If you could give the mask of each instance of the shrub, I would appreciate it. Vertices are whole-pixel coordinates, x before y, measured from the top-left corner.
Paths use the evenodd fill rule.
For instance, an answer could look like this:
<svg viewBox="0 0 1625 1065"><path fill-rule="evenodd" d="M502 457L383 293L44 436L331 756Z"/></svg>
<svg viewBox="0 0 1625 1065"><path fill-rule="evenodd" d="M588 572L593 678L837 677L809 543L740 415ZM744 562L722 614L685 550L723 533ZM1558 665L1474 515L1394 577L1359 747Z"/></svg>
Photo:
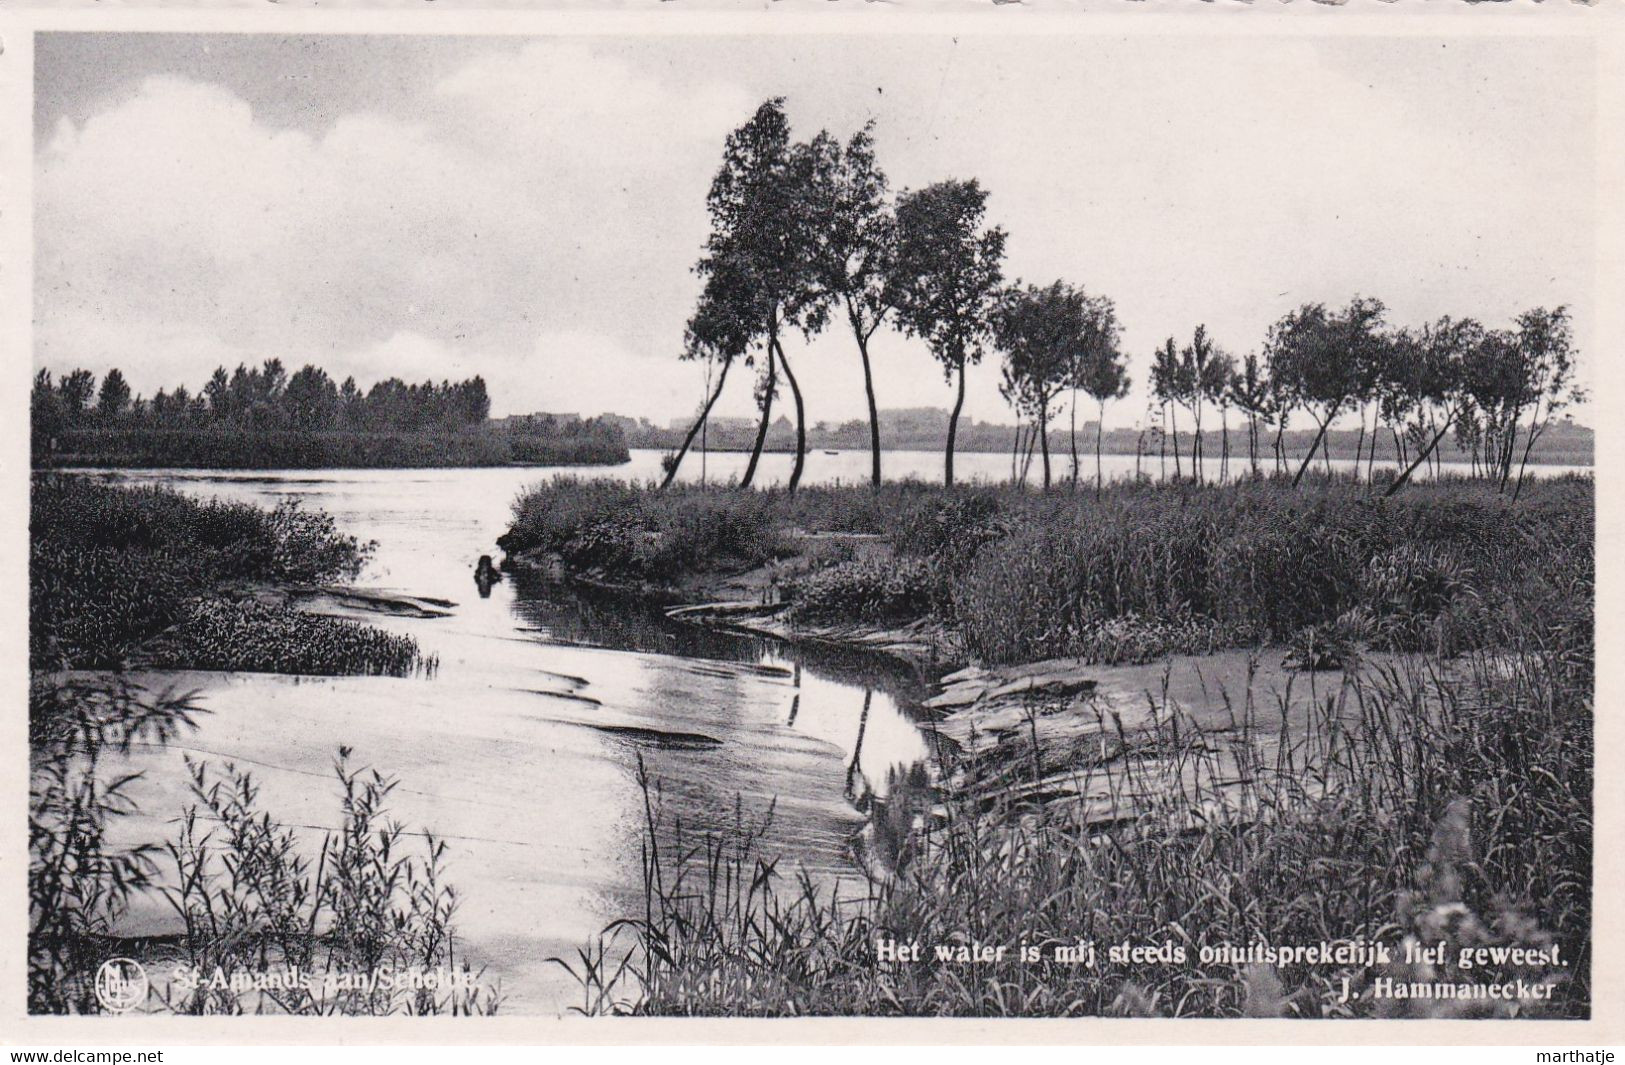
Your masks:
<svg viewBox="0 0 1625 1065"><path fill-rule="evenodd" d="M515 502L511 529L497 542L511 556L535 550L556 554L579 571L598 570L613 579L636 581L671 581L693 573L756 566L787 553L780 529L781 497L772 492L742 493L723 488L677 486L661 491L615 482L560 478L524 491Z"/></svg>
<svg viewBox="0 0 1625 1065"><path fill-rule="evenodd" d="M887 561L867 560L839 562L814 571L790 584L784 595L793 603L796 617L812 620L851 620L878 621L920 617L930 612L936 576L929 561L916 558L901 558Z"/></svg>
<svg viewBox="0 0 1625 1065"><path fill-rule="evenodd" d="M167 843L119 844L118 821L139 811L128 791L137 774L108 772L105 755L139 743L164 744L194 725L199 709L188 695L144 693L117 679L64 682L36 677L30 689L30 737L28 1007L31 1013L95 1013L101 1009L93 988L97 969L108 956L129 955L148 961L186 962L205 979L194 989L169 988L164 1006L180 1013L492 1013L499 1005L498 992L455 953L456 894L444 877L445 844L425 832L421 854L407 844L408 833L388 816L387 801L395 782L371 770L352 768L342 747L333 768L341 791L338 827L314 846L259 807L257 786L248 773L190 763L193 805L182 813L177 837ZM183 921L184 933L175 944L121 937L117 927L133 896L160 893ZM365 991L325 988L324 979L383 968L456 971L462 987ZM258 991L230 987L231 976L291 967L315 979L314 990ZM165 853L174 867L171 876L159 876ZM226 987L211 980L217 968Z"/></svg>

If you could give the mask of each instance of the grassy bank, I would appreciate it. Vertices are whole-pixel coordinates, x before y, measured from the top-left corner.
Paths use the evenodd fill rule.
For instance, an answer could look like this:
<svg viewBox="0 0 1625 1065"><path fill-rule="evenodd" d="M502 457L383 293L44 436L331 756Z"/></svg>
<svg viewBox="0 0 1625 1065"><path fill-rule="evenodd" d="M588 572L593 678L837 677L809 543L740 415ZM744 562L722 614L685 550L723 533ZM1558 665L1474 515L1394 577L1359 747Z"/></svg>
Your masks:
<svg viewBox="0 0 1625 1065"><path fill-rule="evenodd" d="M1331 480L1294 489L1279 479L1231 486L1116 485L1101 494L1039 494L1006 487L945 489L920 484L751 492L689 486L659 491L619 484L561 480L531 488L515 503L513 525L501 542L510 555L555 554L573 569L620 581L703 586L705 579L771 563L776 586L792 612L806 619L905 620L933 616L957 631L969 656L995 664L1073 655L1101 662L1142 661L1166 654L1294 642L1326 650L1356 644L1399 650L1460 650L1484 645L1488 635L1536 617L1589 629L1589 609L1560 587L1562 575L1590 558L1594 502L1589 478L1561 478L1533 483L1515 505L1488 486L1468 481L1417 484L1386 500L1360 485Z"/></svg>
<svg viewBox="0 0 1625 1065"><path fill-rule="evenodd" d="M569 959L587 1013L1232 1016L1585 1016L1589 1014L1593 750L1594 495L1589 478L1532 484L1516 504L1475 482L1420 483L1385 501L1363 484L1119 485L1098 498L989 488L806 489L794 496L693 489L667 493L565 484L536 488L517 503L509 550L548 552L600 574L698 584L750 564L775 567L792 617L939 620L955 628L971 657L998 664L1073 655L1105 663L1244 646L1342 672L1302 675L1320 689L1305 722L1286 729L1288 702L1249 683L1208 693L1203 708L1147 691L1145 727L1131 727L1084 696L1032 696L1030 716L1073 715L1072 743L1037 746L1038 728L1012 727L976 759L943 746L933 773L916 769L861 800L871 820L860 845L870 875L837 889L804 879L756 846L750 811L728 838L687 836L661 811L660 782L649 779L644 908ZM1305 963L1259 949L1378 943L1392 956ZM1452 998L1401 998L1383 989L1447 982ZM1443 943L1447 962L1405 961L1404 945ZM882 955L880 943L920 944L917 961ZM1490 998L1489 985L1522 979L1528 994ZM1040 787L1060 774L1074 779L1067 798ZM1372 649L1410 652L1403 658L1366 658ZM1463 968L1463 956L1501 959Z"/></svg>
<svg viewBox="0 0 1625 1065"><path fill-rule="evenodd" d="M1072 751L1073 771L1110 795L1085 818L1078 806L1009 801L964 790L894 781L887 800L871 800L870 814L897 867L896 877L835 888L805 880L754 845L749 827L731 839L685 837L664 818L653 781L645 854L646 908L568 961L581 986L583 1011L657 1014L1305 1017L1582 1017L1589 1016L1593 749L1590 677L1556 644L1511 668L1484 657L1452 684L1425 668L1375 675L1340 688L1307 734L1281 752L1250 741L1275 710L1233 692L1244 739L1203 732L1174 704L1157 705L1158 729ZM1284 961L1260 950L1324 945L1381 944L1391 957ZM1401 999L1383 993L1382 982L1456 985L1457 998ZM1441 964L1406 962L1405 944L1446 944ZM1533 993L1489 999L1487 986L1521 979ZM921 947L915 961L882 956L882 943ZM1128 743L1138 748L1134 772L1113 768ZM1032 755L1016 738L1009 758L1016 764ZM1483 964L1462 967L1463 951L1478 951ZM966 961L958 947L989 950Z"/></svg>
<svg viewBox="0 0 1625 1065"><path fill-rule="evenodd" d="M204 502L164 489L105 486L76 476L36 476L30 494L30 665L34 670L117 669L139 656L143 664L161 668L243 669L330 674L409 672L420 663L415 643L353 622L309 616L287 608L230 601L233 592L252 585L315 584L354 578L371 548L338 531L331 517L288 503L271 510L240 503Z"/></svg>
<svg viewBox="0 0 1625 1065"><path fill-rule="evenodd" d="M195 428L70 429L56 437L56 451L42 450L44 442L36 438L35 465L134 468L268 469L478 467L516 465L610 465L629 461L624 439L608 433L545 435L484 429L428 432L308 431L265 431Z"/></svg>

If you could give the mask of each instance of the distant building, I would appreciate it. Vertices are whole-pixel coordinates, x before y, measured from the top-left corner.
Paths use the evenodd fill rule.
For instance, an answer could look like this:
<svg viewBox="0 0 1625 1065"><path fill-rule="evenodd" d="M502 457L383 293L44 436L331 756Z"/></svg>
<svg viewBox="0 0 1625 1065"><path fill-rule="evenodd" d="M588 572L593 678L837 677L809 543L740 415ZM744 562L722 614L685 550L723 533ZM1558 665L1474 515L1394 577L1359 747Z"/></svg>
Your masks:
<svg viewBox="0 0 1625 1065"><path fill-rule="evenodd" d="M711 430L721 432L744 431L754 430L757 424L756 418L714 415L708 419L708 425ZM685 432L692 426L694 419L692 415L672 419L669 428L674 431Z"/></svg>
<svg viewBox="0 0 1625 1065"><path fill-rule="evenodd" d="M905 408L884 409L877 411L882 431L897 435L927 434L946 433L949 415L946 409L933 407Z"/></svg>
<svg viewBox="0 0 1625 1065"><path fill-rule="evenodd" d="M494 424L520 426L550 422L555 425L580 424L583 420L580 414L572 412L537 412L529 414L517 414L498 419L492 419Z"/></svg>

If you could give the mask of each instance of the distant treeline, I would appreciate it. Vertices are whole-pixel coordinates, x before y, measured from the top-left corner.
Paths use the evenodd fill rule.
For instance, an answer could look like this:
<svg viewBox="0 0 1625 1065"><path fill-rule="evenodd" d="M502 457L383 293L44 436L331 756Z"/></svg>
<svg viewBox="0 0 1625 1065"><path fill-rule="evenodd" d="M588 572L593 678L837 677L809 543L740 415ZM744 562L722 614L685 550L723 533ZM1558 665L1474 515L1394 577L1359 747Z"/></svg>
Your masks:
<svg viewBox="0 0 1625 1065"><path fill-rule="evenodd" d="M279 359L269 359L257 368L217 369L201 389L160 390L150 399L134 394L121 371L113 368L99 383L89 370L77 369L56 379L45 369L35 375L31 404L33 455L35 465L255 469L347 467L352 468L602 464L624 462L629 458L621 428L605 420L512 419L499 429L488 420L490 402L483 378L408 385L396 377L380 381L363 393L351 376L338 385L324 370L310 364L289 376Z"/></svg>

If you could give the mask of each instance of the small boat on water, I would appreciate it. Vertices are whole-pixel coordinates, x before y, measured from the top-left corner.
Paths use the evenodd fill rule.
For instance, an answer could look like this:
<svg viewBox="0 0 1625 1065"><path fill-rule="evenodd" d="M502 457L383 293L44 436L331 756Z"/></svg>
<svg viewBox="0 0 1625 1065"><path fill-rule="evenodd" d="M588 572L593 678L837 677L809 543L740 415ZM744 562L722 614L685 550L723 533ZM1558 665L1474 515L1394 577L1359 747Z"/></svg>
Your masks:
<svg viewBox="0 0 1625 1065"><path fill-rule="evenodd" d="M823 453L827 455L838 455L840 452L837 450L828 449L824 449Z"/></svg>

